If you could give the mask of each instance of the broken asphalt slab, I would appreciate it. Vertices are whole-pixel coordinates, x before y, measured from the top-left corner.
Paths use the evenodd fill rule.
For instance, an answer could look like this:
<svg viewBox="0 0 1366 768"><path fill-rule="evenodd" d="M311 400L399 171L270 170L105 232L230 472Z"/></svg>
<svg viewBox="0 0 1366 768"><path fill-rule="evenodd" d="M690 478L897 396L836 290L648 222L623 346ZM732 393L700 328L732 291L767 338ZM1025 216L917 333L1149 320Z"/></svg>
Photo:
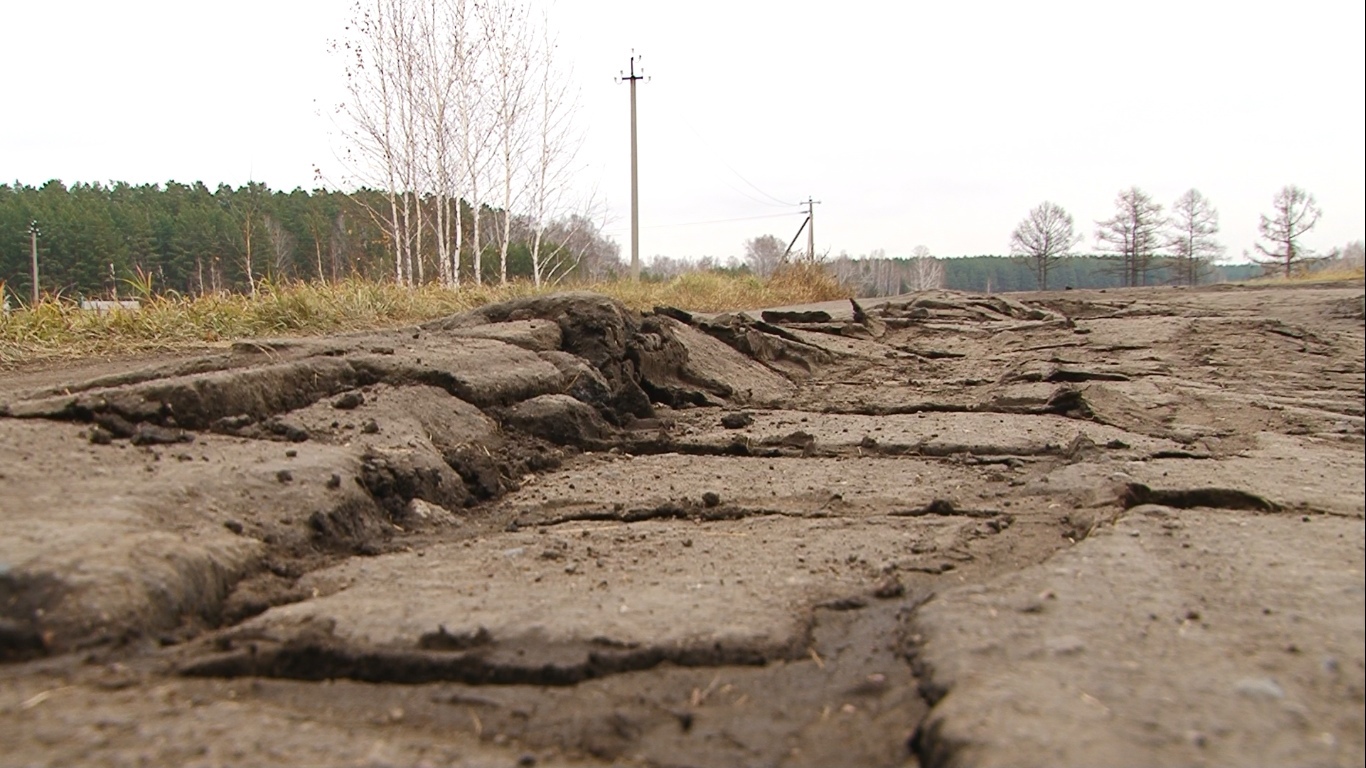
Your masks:
<svg viewBox="0 0 1366 768"><path fill-rule="evenodd" d="M1241 514L1209 509L1180 510L1151 505L1135 508L1073 548L1004 579L943 592L920 609L911 624L915 664L934 708L916 738L925 765L1032 766L1081 765L1352 765L1363 760L1363 707L1363 525L1360 519Z"/></svg>

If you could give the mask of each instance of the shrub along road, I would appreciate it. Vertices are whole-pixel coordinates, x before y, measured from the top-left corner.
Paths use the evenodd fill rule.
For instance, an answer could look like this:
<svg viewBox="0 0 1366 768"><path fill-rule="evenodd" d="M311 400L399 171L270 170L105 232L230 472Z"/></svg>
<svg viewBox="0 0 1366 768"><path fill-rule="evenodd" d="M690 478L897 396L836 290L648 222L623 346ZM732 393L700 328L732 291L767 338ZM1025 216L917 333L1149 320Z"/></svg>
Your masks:
<svg viewBox="0 0 1366 768"><path fill-rule="evenodd" d="M848 303L702 316L663 307L642 316L593 293L520 299L407 329L311 339L260 340L190 356L49 367L0 380L0 655L0 734L16 764L281 765L870 765L1360 764L1363 758L1363 311L1361 284L1326 287L1041 293L1009 297L930 292L859 306Z"/></svg>

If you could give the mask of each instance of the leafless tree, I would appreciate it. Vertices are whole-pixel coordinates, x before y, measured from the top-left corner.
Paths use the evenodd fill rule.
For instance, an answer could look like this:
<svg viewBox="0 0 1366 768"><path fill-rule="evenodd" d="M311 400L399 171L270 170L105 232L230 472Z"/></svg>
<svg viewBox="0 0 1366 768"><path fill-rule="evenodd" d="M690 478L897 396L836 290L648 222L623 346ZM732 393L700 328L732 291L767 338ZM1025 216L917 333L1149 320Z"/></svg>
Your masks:
<svg viewBox="0 0 1366 768"><path fill-rule="evenodd" d="M1096 237L1097 245L1121 256L1123 260L1123 282L1127 287L1145 284L1159 252L1165 247L1164 232L1167 222L1162 213L1162 207L1136 186L1120 192L1116 199L1116 213L1112 218L1097 223Z"/></svg>
<svg viewBox="0 0 1366 768"><path fill-rule="evenodd" d="M250 295L255 297L257 292L257 285L254 268L254 236L256 232L256 211L250 208L243 210L239 223L242 241L242 263L246 277L249 283Z"/></svg>
<svg viewBox="0 0 1366 768"><path fill-rule="evenodd" d="M348 98L340 108L348 143L346 159L349 174L358 186L383 189L387 195L388 212L367 207L369 214L388 232L394 252L394 275L399 284L412 284L414 237L412 194L416 191L417 130L418 76L417 36L409 0L359 0L354 7L348 38L341 47L347 56L346 73Z"/></svg>
<svg viewBox="0 0 1366 768"><path fill-rule="evenodd" d="M1356 240L1342 247L1334 247L1326 258L1330 265L1347 269L1361 269L1366 263L1366 241Z"/></svg>
<svg viewBox="0 0 1366 768"><path fill-rule="evenodd" d="M1030 211L1026 218L1017 225L1010 238L1011 254L1028 260L1032 267L1040 290L1047 290L1047 273L1081 241L1082 237L1075 233L1073 217L1060 206L1046 200Z"/></svg>
<svg viewBox="0 0 1366 768"><path fill-rule="evenodd" d="M439 282L452 287L459 283L460 209L460 183L463 179L454 127L461 87L460 70L470 47L469 21L465 0L424 0L418 9L419 33L416 42L421 62L419 70L423 97L418 106L426 151L422 153L423 189L431 198L433 235L436 246L436 261Z"/></svg>
<svg viewBox="0 0 1366 768"><path fill-rule="evenodd" d="M425 281L427 264L436 264L436 278L448 285L458 285L469 226L469 267L476 283L482 282L485 256L490 244L497 247L500 280L507 280L509 250L515 239L525 238L537 264L547 260L542 246L550 223L585 209L570 204L564 190L573 185L572 165L578 142L572 123L576 95L558 68L548 17L534 18L523 0L358 0L346 45L348 98L340 110L348 140L348 170L357 186L385 190L387 210L366 209L392 239L395 280L406 285ZM532 269L538 281L547 277L544 267ZM497 199L493 208L485 197L492 190Z"/></svg>
<svg viewBox="0 0 1366 768"><path fill-rule="evenodd" d="M404 285L424 280L423 238L426 229L424 197L435 198L433 229L440 277L450 283L458 276L458 252L451 249L449 229L454 218L449 205L456 195L460 155L452 150L454 100L461 95L458 68L472 44L463 0L362 0L356 4L349 38L345 43L348 98L341 108L348 143L347 156L350 179L358 186L385 190L389 210L366 209L389 236L393 247L395 280Z"/></svg>
<svg viewBox="0 0 1366 768"><path fill-rule="evenodd" d="M265 213L263 219L263 227L271 249L271 260L269 276L273 280L288 278L292 265L294 250L296 242L295 238L283 225L279 220Z"/></svg>
<svg viewBox="0 0 1366 768"><path fill-rule="evenodd" d="M1209 265L1224 253L1225 248L1213 236L1219 232L1219 213L1197 189L1190 189L1177 200L1172 209L1171 225L1172 233L1171 244L1177 281L1189 285L1196 285L1209 270Z"/></svg>
<svg viewBox="0 0 1366 768"><path fill-rule="evenodd" d="M1273 202L1273 216L1261 215L1259 228L1262 237L1268 244L1257 243L1255 248L1266 259L1258 259L1259 263L1279 269L1283 268L1285 277L1291 277L1294 267L1312 257L1312 252L1298 245L1300 238L1314 227L1321 215L1321 211L1312 195L1295 185L1287 185L1278 192Z"/></svg>
<svg viewBox="0 0 1366 768"><path fill-rule="evenodd" d="M786 244L776 236L770 234L748 239L744 244L745 254L744 258L746 263L755 275L765 278L771 276L782 262L786 249Z"/></svg>
<svg viewBox="0 0 1366 768"><path fill-rule="evenodd" d="M682 259L655 253L650 259L648 264L644 266L643 272L651 278L658 280L667 280L691 271L690 264Z"/></svg>
<svg viewBox="0 0 1366 768"><path fill-rule="evenodd" d="M262 210L264 203L265 186L256 182L248 182L245 194L240 192L230 196L227 209L237 225L232 239L240 254L240 262L249 284L250 293L254 298L257 292L256 267L256 249L262 229ZM214 282L217 291L216 274ZM212 266L216 266L216 257Z"/></svg>
<svg viewBox="0 0 1366 768"><path fill-rule="evenodd" d="M857 296L862 297L874 296L878 294L878 289L876 285L875 263L872 258L865 257L856 259L851 257L847 252L841 251L830 265L837 281L844 285L853 289Z"/></svg>
<svg viewBox="0 0 1366 768"><path fill-rule="evenodd" d="M853 258L843 251L829 263L829 268L839 282L853 289L859 297L871 297L895 295L907 291L931 290L943 287L945 279L944 263L931 255L927 246L917 246L911 258L888 259L884 249L875 249L865 256Z"/></svg>
<svg viewBox="0 0 1366 768"><path fill-rule="evenodd" d="M523 163L531 134L528 124L531 109L532 65L531 35L525 10L511 0L485 0L476 6L483 17L483 28L487 37L492 79L492 118L495 126L496 161L502 196L500 212L501 230L498 237L500 283L507 283L507 258L510 245L514 203L522 187L520 175L529 170Z"/></svg>
<svg viewBox="0 0 1366 768"><path fill-rule="evenodd" d="M901 287L903 280L903 266L888 258L884 249L875 249L864 259L870 266L872 296L889 296L901 293Z"/></svg>
<svg viewBox="0 0 1366 768"><path fill-rule="evenodd" d="M624 266L621 259L619 244L601 234L603 224L579 212L550 222L545 228L544 237L545 242L553 245L547 251L543 265L543 281L557 283L572 274L590 282L600 280L610 275L620 273Z"/></svg>
<svg viewBox="0 0 1366 768"><path fill-rule="evenodd" d="M329 236L329 242L328 246L330 263L330 274L333 281L339 280L339 268L346 258L347 230L348 224L345 211L338 211L333 221ZM355 272L355 265L351 264L348 271Z"/></svg>
<svg viewBox="0 0 1366 768"><path fill-rule="evenodd" d="M906 291L916 292L938 289L944 287L945 271L942 262L933 256L929 248L923 245L917 245L912 251L910 262L900 281L900 288Z"/></svg>
<svg viewBox="0 0 1366 768"><path fill-rule="evenodd" d="M315 265L318 282L327 282L327 277L323 262L323 242L325 234L330 234L331 227L328 217L322 212L310 206L305 215L304 224L315 245Z"/></svg>
<svg viewBox="0 0 1366 768"><path fill-rule="evenodd" d="M577 109L577 92L571 89L567 73L558 66L555 58L556 40L548 20L542 17L535 62L536 91L533 106L536 121L533 145L533 160L528 179L528 214L531 220L530 252L534 283L539 286L543 280L565 273L566 260L558 257L573 254L564 252L564 246L547 245L546 231L552 217L564 212L575 166L583 138L575 129L573 119ZM594 197L590 195L579 216L578 221L593 221Z"/></svg>
<svg viewBox="0 0 1366 768"><path fill-rule="evenodd" d="M473 281L482 285L482 260L484 248L482 229L484 202L481 191L490 160L490 151L496 127L489 115L490 94L487 82L489 78L488 51L489 34L482 33L470 35L468 43L459 49L457 115L458 150L465 181L465 194L471 213L471 260ZM463 240L463 219L457 217L457 238Z"/></svg>
<svg viewBox="0 0 1366 768"><path fill-rule="evenodd" d="M594 200L590 197L582 210L552 220L528 218L527 240L532 261L533 279L536 285L560 283L576 271L594 272L589 279L597 279L599 270L611 270L616 257L615 244L600 235L606 218L599 214Z"/></svg>

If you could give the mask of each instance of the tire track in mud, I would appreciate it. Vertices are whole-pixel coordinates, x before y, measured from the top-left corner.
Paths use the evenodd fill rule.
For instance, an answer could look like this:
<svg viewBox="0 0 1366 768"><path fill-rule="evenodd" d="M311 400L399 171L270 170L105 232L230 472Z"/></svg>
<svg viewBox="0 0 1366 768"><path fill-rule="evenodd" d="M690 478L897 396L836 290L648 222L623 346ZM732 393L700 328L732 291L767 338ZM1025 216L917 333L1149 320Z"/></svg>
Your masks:
<svg viewBox="0 0 1366 768"><path fill-rule="evenodd" d="M1188 342L1157 328L1144 343L1123 343L1104 323L1170 315L1166 305L1103 311L945 293L841 313L696 316L664 308L641 318L602 298L580 294L511 302L410 331L239 348L226 356L49 389L3 404L6 429L57 419L92 441L85 455L111 456L154 479L133 508L209 540L241 541L234 587L170 602L170 616L127 598L123 637L161 636L170 649L136 657L166 676L277 679L266 699L316 714L328 698L315 681L349 680L399 687L383 695L428 725L585 759L665 765L822 764L896 765L954 759L942 742L910 738L930 710L910 663L919 653L917 610L936 593L1036 565L1143 504L1275 511L1308 507L1259 487L1176 486L1142 473L1149 466L1236 466L1248 444L1206 408L1176 396ZM57 585L38 614L33 591L7 572L3 643L15 659L109 641L83 628L65 561L32 560ZM1325 397L1356 385L1360 372L1324 363ZM176 443L124 447L141 424L176 431ZM1311 337L1280 324L1237 327L1296 343ZM229 480L208 483L200 465L233 467ZM183 514L191 494L212 506ZM183 624L186 600L204 618Z"/></svg>

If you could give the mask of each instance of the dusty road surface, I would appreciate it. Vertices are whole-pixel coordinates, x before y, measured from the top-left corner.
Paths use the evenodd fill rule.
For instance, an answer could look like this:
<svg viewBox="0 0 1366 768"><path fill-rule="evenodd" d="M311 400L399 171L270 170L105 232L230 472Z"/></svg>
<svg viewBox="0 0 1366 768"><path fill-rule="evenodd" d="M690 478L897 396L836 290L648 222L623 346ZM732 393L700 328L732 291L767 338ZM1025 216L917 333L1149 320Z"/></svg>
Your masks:
<svg viewBox="0 0 1366 768"><path fill-rule="evenodd" d="M589 293L519 301L413 328L334 338L251 343L190 356L15 370L0 377L0 765L657 766L839 766L1362 765L1363 757L1363 289L1359 284L1291 289L1072 291L1004 297L931 292L872 303L701 317L663 308L642 316Z"/></svg>

